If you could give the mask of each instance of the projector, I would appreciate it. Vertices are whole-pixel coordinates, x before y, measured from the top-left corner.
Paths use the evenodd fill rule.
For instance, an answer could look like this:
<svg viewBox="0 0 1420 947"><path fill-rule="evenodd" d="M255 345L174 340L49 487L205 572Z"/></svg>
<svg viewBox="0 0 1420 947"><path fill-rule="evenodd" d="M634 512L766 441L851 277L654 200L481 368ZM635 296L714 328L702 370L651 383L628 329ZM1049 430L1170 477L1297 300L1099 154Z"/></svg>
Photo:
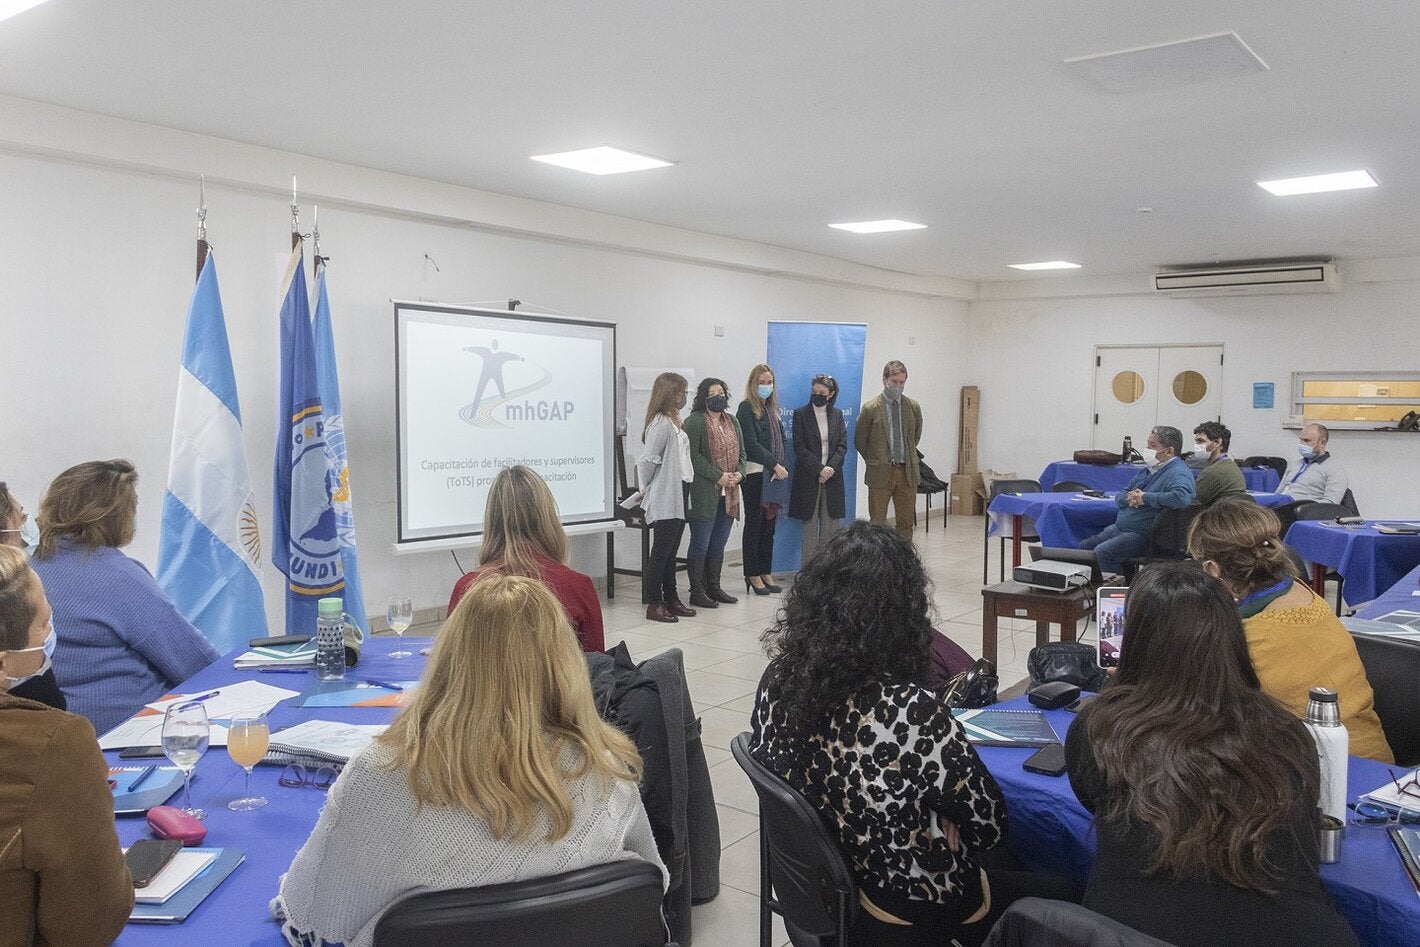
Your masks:
<svg viewBox="0 0 1420 947"><path fill-rule="evenodd" d="M1017 582L1036 588L1052 591L1068 591L1086 586L1091 578L1091 567L1087 565L1043 559L1035 561L1028 565L1015 566L1013 570L1013 579Z"/></svg>

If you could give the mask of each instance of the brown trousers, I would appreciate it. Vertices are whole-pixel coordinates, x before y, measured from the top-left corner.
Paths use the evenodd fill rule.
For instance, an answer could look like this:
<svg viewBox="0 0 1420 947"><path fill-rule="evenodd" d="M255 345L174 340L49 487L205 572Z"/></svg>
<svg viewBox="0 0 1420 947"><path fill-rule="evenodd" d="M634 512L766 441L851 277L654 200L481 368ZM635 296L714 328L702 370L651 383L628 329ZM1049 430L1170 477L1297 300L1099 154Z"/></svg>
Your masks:
<svg viewBox="0 0 1420 947"><path fill-rule="evenodd" d="M916 516L916 488L908 482L904 465L890 465L890 485L883 487L869 486L868 493L869 516L871 522L886 525L889 500L892 504L895 518L895 528L907 541L912 542Z"/></svg>

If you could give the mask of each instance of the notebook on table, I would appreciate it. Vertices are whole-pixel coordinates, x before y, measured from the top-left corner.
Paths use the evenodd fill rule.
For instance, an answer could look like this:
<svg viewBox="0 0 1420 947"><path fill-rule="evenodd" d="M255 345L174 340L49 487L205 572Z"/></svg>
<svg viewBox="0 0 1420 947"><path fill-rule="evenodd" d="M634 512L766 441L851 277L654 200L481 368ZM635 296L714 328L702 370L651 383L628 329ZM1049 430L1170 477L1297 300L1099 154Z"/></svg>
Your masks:
<svg viewBox="0 0 1420 947"><path fill-rule="evenodd" d="M115 815L128 815L141 814L155 806L162 805L183 785L182 772L176 766L162 766L156 765L111 767L110 772Z"/></svg>
<svg viewBox="0 0 1420 947"><path fill-rule="evenodd" d="M185 869L178 862L186 856L209 855L210 859L195 875L176 887L161 903L136 903L130 915L130 923L178 924L184 922L191 914L245 859L245 851L234 848L189 848L178 854L168 866L164 868L149 886L136 892L136 897L142 897L162 881L164 874L175 867L182 871L192 868L191 861Z"/></svg>
<svg viewBox="0 0 1420 947"><path fill-rule="evenodd" d="M1035 710L1015 710L988 708L976 709L952 708L952 714L961 725L971 743L984 746L1037 747L1062 742L1043 712Z"/></svg>
<svg viewBox="0 0 1420 947"><path fill-rule="evenodd" d="M268 754L264 761L273 763L308 762L343 765L364 749L387 728L387 724L369 725L357 725L331 721L312 720L302 723L271 735Z"/></svg>

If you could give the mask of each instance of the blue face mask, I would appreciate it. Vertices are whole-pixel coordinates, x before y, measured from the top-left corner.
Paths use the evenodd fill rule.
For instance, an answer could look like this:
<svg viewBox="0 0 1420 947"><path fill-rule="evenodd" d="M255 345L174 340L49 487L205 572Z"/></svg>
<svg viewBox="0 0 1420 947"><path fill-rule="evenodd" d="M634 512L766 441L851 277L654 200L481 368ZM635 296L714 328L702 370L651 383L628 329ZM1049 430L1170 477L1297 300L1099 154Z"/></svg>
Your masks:
<svg viewBox="0 0 1420 947"><path fill-rule="evenodd" d="M765 385L762 384L757 387L757 393L761 400L768 399L773 394L774 388L773 384Z"/></svg>
<svg viewBox="0 0 1420 947"><path fill-rule="evenodd" d="M1304 459L1309 459L1314 456L1315 452L1312 446L1305 444L1298 444L1298 454Z"/></svg>

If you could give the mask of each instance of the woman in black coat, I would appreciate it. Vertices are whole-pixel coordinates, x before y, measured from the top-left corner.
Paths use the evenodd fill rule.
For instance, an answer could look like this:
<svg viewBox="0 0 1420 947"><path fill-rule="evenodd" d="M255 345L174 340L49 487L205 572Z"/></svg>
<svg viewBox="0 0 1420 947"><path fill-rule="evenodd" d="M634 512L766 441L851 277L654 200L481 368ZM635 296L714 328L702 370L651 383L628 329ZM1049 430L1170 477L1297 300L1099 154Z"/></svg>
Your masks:
<svg viewBox="0 0 1420 947"><path fill-rule="evenodd" d="M812 379L810 403L793 411L792 438L796 460L788 515L803 521L801 563L806 563L820 543L835 532L846 514L845 481L842 469L849 448L843 412L834 406L838 393L838 384L831 375L819 374Z"/></svg>

